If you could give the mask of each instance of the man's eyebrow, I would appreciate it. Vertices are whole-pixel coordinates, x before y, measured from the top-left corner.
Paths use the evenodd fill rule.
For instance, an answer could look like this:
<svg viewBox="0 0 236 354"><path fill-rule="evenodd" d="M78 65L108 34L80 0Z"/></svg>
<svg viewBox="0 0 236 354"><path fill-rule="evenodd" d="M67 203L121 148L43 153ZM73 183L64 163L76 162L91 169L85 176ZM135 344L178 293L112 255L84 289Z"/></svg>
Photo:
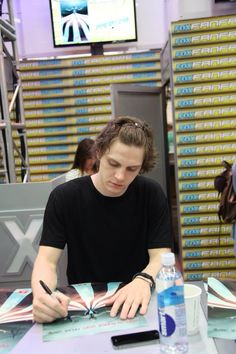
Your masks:
<svg viewBox="0 0 236 354"><path fill-rule="evenodd" d="M119 162L113 158L108 156L107 155L107 159L111 161L119 164Z"/></svg>
<svg viewBox="0 0 236 354"><path fill-rule="evenodd" d="M127 166L127 168L139 168L143 165L139 164L141 165L135 165Z"/></svg>
<svg viewBox="0 0 236 354"><path fill-rule="evenodd" d="M126 168L139 168L143 165L140 164L138 165L134 165L126 166ZM120 162L119 162L113 158L109 157L108 156L108 160L109 160L118 164L119 165L121 165Z"/></svg>

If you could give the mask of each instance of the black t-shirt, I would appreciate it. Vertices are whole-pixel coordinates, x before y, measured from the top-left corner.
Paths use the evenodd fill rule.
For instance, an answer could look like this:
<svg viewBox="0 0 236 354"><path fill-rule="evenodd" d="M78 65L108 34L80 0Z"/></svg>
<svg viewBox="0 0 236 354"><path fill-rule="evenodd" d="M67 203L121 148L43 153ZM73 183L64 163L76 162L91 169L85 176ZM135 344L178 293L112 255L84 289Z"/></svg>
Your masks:
<svg viewBox="0 0 236 354"><path fill-rule="evenodd" d="M40 245L49 246L61 249L67 244L68 250L68 263L67 274L69 283L122 281L129 282L134 274L143 270L149 261L148 249L168 247L172 246L168 208L166 198L159 184L153 180L138 175L121 197L107 197L98 192L89 176L85 176L70 181L55 188L51 193L45 211L42 237Z"/></svg>

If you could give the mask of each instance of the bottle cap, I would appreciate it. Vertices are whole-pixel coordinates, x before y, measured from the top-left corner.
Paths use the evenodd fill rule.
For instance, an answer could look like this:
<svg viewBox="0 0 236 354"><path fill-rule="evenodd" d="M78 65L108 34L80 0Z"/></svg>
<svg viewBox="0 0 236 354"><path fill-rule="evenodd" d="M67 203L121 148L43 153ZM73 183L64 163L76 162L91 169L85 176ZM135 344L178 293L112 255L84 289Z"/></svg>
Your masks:
<svg viewBox="0 0 236 354"><path fill-rule="evenodd" d="M162 265L167 266L171 266L175 265L175 257L174 253L170 252L169 253L165 253L161 254L161 261Z"/></svg>

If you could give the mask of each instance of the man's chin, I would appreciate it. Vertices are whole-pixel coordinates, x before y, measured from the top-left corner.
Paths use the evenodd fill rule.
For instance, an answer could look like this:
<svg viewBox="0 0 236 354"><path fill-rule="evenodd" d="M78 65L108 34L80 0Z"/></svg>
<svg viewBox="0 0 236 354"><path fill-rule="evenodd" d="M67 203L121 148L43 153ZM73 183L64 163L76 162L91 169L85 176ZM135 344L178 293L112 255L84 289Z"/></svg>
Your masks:
<svg viewBox="0 0 236 354"><path fill-rule="evenodd" d="M114 196L114 197L123 195L125 193L126 189L126 188L122 186L122 187L115 186L113 185L109 185L108 191L109 191L110 196Z"/></svg>

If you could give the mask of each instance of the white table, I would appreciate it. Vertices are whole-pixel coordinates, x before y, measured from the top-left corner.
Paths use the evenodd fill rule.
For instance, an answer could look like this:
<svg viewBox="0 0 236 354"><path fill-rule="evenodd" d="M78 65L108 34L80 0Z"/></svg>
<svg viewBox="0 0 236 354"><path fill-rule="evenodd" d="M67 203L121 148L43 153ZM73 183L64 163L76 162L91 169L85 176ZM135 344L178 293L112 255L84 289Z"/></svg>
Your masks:
<svg viewBox="0 0 236 354"><path fill-rule="evenodd" d="M91 336L90 335L77 337L50 342L42 342L42 326L38 324L35 324L15 347L11 353L18 354L24 353L41 354L69 354L74 353L85 354L90 353L94 354L111 353L117 353L117 349L113 348L110 338L112 335L125 333L142 331L157 328L157 320L156 299L154 295L149 306L149 310L146 317L149 326L120 332L117 331L102 333ZM207 323L202 309L201 308L200 317L200 332L193 336L189 336L189 354L219 354L214 340L207 337ZM121 353L146 354L158 354L160 351L159 346L159 342L153 343L154 342L130 346L122 349L118 349Z"/></svg>
<svg viewBox="0 0 236 354"><path fill-rule="evenodd" d="M214 341L217 351L220 354L236 354L236 341L232 340L228 340L215 338ZM201 303L202 306L201 306L204 313L205 319L207 319L207 294L205 290L204 285L202 281L200 282L201 281L197 282L194 282L194 283L202 288Z"/></svg>

